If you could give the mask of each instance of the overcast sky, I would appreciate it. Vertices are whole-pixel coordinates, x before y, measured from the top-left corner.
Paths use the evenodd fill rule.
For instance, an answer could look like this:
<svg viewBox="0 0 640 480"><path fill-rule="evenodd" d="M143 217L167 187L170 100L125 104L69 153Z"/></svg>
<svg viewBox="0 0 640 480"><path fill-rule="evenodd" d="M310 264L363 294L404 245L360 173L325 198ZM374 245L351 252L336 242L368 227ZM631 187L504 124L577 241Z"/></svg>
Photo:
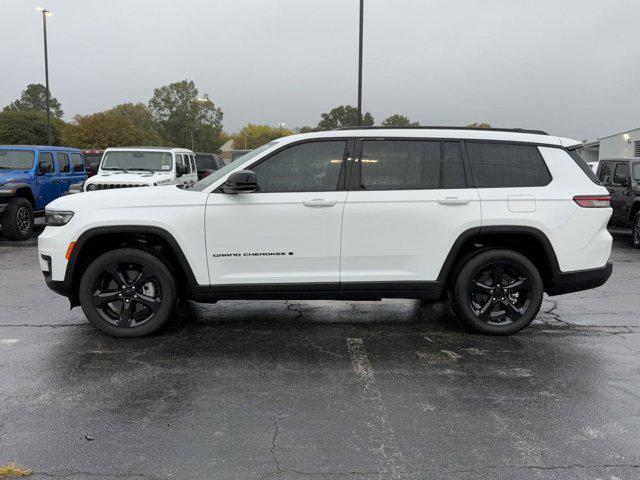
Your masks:
<svg viewBox="0 0 640 480"><path fill-rule="evenodd" d="M66 119L106 109L123 102L147 102L156 87L184 79L193 79L199 89L223 109L225 130L232 132L249 122L275 124L282 122L291 127L317 124L321 113L341 104L357 104L357 70L358 0L0 0L0 108L16 98L27 83L44 82L41 18L35 7L41 5L55 12L48 20L51 91L62 103ZM489 121L493 126L537 128L559 135L581 139L593 138L640 126L640 0L365 0L365 35L363 108L373 114L378 124L390 114L401 113L424 125L462 125L477 121Z"/></svg>

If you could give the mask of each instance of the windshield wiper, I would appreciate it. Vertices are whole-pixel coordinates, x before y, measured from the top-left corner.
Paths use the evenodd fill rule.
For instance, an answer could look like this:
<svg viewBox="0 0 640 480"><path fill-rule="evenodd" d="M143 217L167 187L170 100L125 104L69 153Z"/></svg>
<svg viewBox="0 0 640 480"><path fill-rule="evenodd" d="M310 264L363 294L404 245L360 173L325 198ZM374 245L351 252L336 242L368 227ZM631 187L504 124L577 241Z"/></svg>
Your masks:
<svg viewBox="0 0 640 480"><path fill-rule="evenodd" d="M132 168L131 171L152 171L150 172L157 171L149 168L141 168L135 167L137 168Z"/></svg>

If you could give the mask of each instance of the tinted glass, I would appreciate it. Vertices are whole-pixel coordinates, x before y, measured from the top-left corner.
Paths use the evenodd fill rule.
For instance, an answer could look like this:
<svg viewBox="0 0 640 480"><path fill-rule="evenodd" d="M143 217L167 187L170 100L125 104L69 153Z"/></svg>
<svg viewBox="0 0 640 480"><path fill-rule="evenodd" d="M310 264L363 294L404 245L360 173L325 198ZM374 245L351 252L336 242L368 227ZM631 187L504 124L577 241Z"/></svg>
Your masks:
<svg viewBox="0 0 640 480"><path fill-rule="evenodd" d="M71 158L73 166L73 171L76 172L84 172L84 166L83 162L82 157L80 154L76 153L71 153Z"/></svg>
<svg viewBox="0 0 640 480"><path fill-rule="evenodd" d="M362 144L361 167L361 188L368 190L402 190L438 188L440 184L440 172L441 146L439 141L371 140L364 140Z"/></svg>
<svg viewBox="0 0 640 480"><path fill-rule="evenodd" d="M212 170L216 170L222 166L218 164L216 157L212 155L196 155L196 160L197 168L200 170L208 169Z"/></svg>
<svg viewBox="0 0 640 480"><path fill-rule="evenodd" d="M257 175L258 187L261 192L331 191L336 189L347 141L317 141L292 146L272 156L265 161L251 168Z"/></svg>
<svg viewBox="0 0 640 480"><path fill-rule="evenodd" d="M53 157L51 153L39 153L39 172L53 173Z"/></svg>
<svg viewBox="0 0 640 480"><path fill-rule="evenodd" d="M170 152L142 151L133 150L135 151L112 151L105 153L101 167L102 170L127 170L172 171L172 155Z"/></svg>
<svg viewBox="0 0 640 480"><path fill-rule="evenodd" d="M56 160L58 165L58 169L59 173L69 173L70 171L70 167L69 160L67 154L63 153L57 153L56 156Z"/></svg>
<svg viewBox="0 0 640 480"><path fill-rule="evenodd" d="M605 184L611 184L612 182L612 167L610 163L603 163L601 168L600 175L600 180Z"/></svg>
<svg viewBox="0 0 640 480"><path fill-rule="evenodd" d="M466 181L460 142L443 142L442 185L443 188L462 188L466 187Z"/></svg>
<svg viewBox="0 0 640 480"><path fill-rule="evenodd" d="M615 168L614 177L614 183L619 184L620 182L621 184L623 179L627 179L628 177L628 167L629 167L627 163L618 163Z"/></svg>
<svg viewBox="0 0 640 480"><path fill-rule="evenodd" d="M0 170L29 170L33 167L34 157L34 152L26 150L8 150L0 149Z"/></svg>
<svg viewBox="0 0 640 480"><path fill-rule="evenodd" d="M537 146L496 143L488 143L467 141L466 144L474 180L478 188L523 187L545 186L551 181L551 177Z"/></svg>
<svg viewBox="0 0 640 480"><path fill-rule="evenodd" d="M638 180L640 180L640 163L634 163L633 166L633 179L637 181Z"/></svg>

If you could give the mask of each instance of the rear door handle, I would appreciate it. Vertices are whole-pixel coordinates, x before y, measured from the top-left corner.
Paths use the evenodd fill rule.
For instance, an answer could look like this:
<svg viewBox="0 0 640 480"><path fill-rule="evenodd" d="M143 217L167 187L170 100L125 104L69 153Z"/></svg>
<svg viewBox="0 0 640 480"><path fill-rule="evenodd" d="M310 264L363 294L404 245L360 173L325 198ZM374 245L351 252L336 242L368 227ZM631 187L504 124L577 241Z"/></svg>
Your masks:
<svg viewBox="0 0 640 480"><path fill-rule="evenodd" d="M437 203L441 205L466 205L470 203L470 199L463 199L456 197L447 197L443 199L437 199Z"/></svg>
<svg viewBox="0 0 640 480"><path fill-rule="evenodd" d="M304 207L330 207L335 205L337 201L329 201L322 199L314 199L307 201L303 202Z"/></svg>

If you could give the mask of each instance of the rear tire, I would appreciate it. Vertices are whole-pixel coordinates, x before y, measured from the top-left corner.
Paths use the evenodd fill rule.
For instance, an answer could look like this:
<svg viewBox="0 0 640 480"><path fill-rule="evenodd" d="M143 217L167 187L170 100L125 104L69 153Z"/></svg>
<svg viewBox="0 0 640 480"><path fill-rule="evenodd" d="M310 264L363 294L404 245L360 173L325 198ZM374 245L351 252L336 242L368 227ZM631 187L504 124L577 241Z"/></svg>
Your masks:
<svg viewBox="0 0 640 480"><path fill-rule="evenodd" d="M638 212L635 216L634 218L632 230L632 244L634 248L640 248L640 212Z"/></svg>
<svg viewBox="0 0 640 480"><path fill-rule="evenodd" d="M121 249L108 252L95 259L87 268L80 281L79 296L81 307L90 322L101 331L115 337L139 337L149 335L162 327L172 314L176 300L176 291L174 279L169 269L159 258L147 252L136 249Z"/></svg>
<svg viewBox="0 0 640 480"><path fill-rule="evenodd" d="M8 240L16 241L20 241L28 239L33 235L34 227L34 219L33 208L31 204L27 199L19 197L14 197L9 201L7 206L0 219L0 223L2 226L2 232Z"/></svg>
<svg viewBox="0 0 640 480"><path fill-rule="evenodd" d="M474 330L480 333L494 335L507 335L515 333L529 325L539 312L543 296L543 284L538 270L528 258L516 252L508 250L488 250L473 257L462 266L455 281L452 304L453 310L458 317Z"/></svg>

